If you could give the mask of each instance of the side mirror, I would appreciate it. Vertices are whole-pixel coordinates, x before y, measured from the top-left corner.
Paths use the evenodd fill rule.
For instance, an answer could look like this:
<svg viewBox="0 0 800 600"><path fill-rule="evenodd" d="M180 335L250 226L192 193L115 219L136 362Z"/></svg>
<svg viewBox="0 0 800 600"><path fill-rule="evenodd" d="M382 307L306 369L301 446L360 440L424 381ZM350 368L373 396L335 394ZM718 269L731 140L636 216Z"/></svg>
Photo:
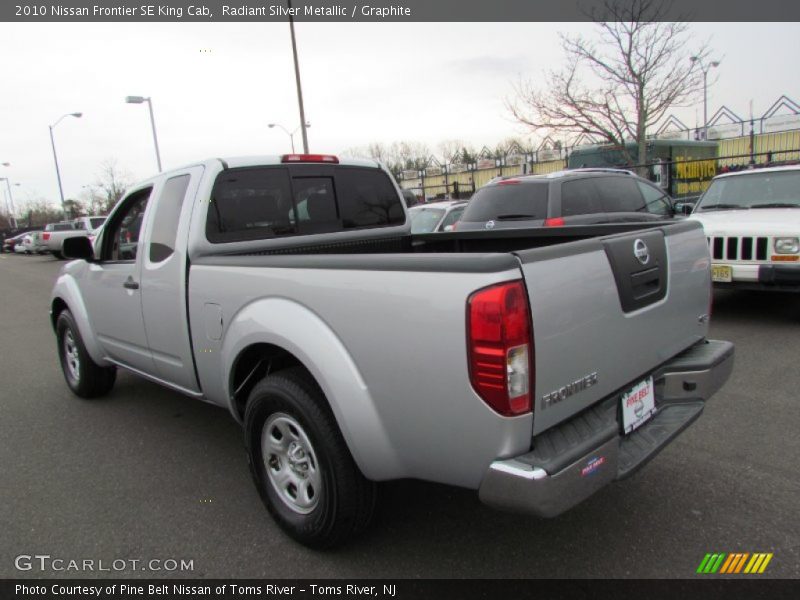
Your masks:
<svg viewBox="0 0 800 600"><path fill-rule="evenodd" d="M690 202L676 202L674 205L674 212L677 214L688 215L692 213L694 207L694 203Z"/></svg>
<svg viewBox="0 0 800 600"><path fill-rule="evenodd" d="M91 242L87 236L79 236L65 239L62 246L62 255L68 259L82 259L88 261L94 260L94 249Z"/></svg>

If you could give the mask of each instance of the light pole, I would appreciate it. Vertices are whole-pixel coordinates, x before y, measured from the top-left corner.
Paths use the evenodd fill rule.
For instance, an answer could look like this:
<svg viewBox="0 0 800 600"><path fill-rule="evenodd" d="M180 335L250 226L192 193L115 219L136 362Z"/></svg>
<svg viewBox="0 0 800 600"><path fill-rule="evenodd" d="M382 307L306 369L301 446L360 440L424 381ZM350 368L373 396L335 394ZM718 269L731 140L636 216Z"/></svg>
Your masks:
<svg viewBox="0 0 800 600"><path fill-rule="evenodd" d="M14 204L12 190L9 177L2 177L0 181L5 181L7 186L8 193L8 197L7 210L8 210L10 219L13 221L13 226L16 230L18 226L17 221L15 214L16 212ZM1 163L5 166L9 166L9 163ZM15 183L14 186L20 186L20 183Z"/></svg>
<svg viewBox="0 0 800 600"><path fill-rule="evenodd" d="M294 63L298 101L300 117L300 126L302 130L302 136L304 153L309 154L307 135L307 128L305 115L298 58L297 51L291 0L287 0L287 5L289 9L289 20L291 37Z"/></svg>
<svg viewBox="0 0 800 600"><path fill-rule="evenodd" d="M49 130L55 165L60 196L62 211L66 214L64 210L64 197L63 190L57 156L54 140L53 130L61 120L68 116L72 116L76 118L82 117L82 112L76 112L72 113L67 113L61 116L56 122L49 126Z"/></svg>
<svg viewBox="0 0 800 600"><path fill-rule="evenodd" d="M697 56L691 56L690 60L693 64L697 63L699 66L703 74L703 87L704 99L703 103L704 113L703 141L707 140L707 76L710 69L718 67L720 65L720 61L713 61L706 65L703 62L701 57Z"/></svg>
<svg viewBox="0 0 800 600"><path fill-rule="evenodd" d="M161 173L162 168L158 143L154 118L152 102L150 97L134 96L127 96L125 99L126 103L139 104L146 102L148 104L154 142L156 155L158 169Z"/></svg>
<svg viewBox="0 0 800 600"><path fill-rule="evenodd" d="M270 128L278 127L284 131L290 138L291 141L292 153L295 153L295 148L293 139L293 135L302 127L300 125L291 132L289 132L286 128L281 125L277 123L269 123L268 126ZM305 124L305 128L309 128L311 126L310 122L306 121ZM307 148L306 151L307 154Z"/></svg>

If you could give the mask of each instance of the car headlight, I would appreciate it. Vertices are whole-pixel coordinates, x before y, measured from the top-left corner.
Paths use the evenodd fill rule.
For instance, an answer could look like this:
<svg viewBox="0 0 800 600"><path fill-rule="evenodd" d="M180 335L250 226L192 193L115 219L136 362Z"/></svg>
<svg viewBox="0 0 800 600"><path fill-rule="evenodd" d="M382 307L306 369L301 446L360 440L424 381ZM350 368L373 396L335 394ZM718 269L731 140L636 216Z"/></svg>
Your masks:
<svg viewBox="0 0 800 600"><path fill-rule="evenodd" d="M774 242L775 252L781 254L794 254L800 252L800 240L796 237L785 237L783 238L776 238Z"/></svg>

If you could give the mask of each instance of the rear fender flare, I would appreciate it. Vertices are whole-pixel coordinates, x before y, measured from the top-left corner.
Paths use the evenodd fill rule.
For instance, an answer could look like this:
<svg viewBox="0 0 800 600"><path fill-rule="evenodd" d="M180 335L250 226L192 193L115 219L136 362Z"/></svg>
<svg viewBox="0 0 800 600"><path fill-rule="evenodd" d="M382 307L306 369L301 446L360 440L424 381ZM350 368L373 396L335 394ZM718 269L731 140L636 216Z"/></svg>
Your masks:
<svg viewBox="0 0 800 600"><path fill-rule="evenodd" d="M303 305L284 298L268 298L255 301L245 306L234 316L226 330L221 349L223 380L227 385L229 408L236 414L231 386L232 374L236 359L251 345L266 343L279 347L295 356L313 376L323 391L351 453L363 474L370 479L376 480L400 477L403 470L367 386L351 356L338 336L319 316Z"/></svg>

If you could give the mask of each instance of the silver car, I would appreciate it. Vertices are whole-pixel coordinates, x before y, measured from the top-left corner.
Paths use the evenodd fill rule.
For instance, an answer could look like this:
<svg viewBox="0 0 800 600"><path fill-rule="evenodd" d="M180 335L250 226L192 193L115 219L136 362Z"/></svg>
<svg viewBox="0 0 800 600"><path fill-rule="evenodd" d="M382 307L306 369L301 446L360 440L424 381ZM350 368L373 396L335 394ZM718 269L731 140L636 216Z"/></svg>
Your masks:
<svg viewBox="0 0 800 600"><path fill-rule="evenodd" d="M460 219L467 205L466 201L445 201L413 206L408 210L411 222L411 233L429 233L447 231L452 231L456 222Z"/></svg>

